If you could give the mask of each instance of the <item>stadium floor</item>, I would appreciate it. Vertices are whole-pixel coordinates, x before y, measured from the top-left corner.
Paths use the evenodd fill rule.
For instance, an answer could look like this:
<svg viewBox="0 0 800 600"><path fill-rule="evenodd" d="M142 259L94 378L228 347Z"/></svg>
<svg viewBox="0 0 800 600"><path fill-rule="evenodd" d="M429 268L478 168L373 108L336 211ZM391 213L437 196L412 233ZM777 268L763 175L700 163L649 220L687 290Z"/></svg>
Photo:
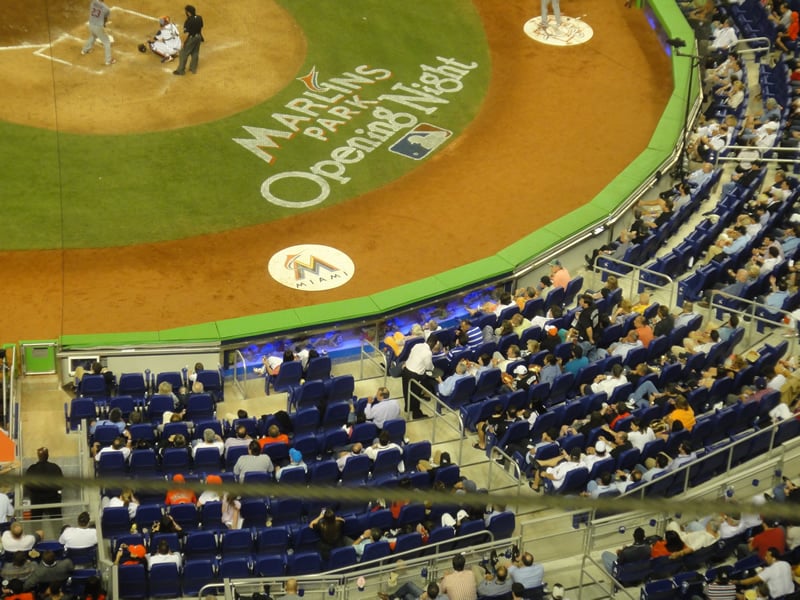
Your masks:
<svg viewBox="0 0 800 600"><path fill-rule="evenodd" d="M577 0L562 0L563 13L580 16L594 28L594 38L582 46L563 48L540 45L523 35L522 26L535 9L529 0L500 3L493 0L475 0L484 24L492 61L492 80L480 113L448 151L399 180L337 206L265 224L178 241L113 248L0 252L0 274L6 282L5 309L0 316L0 327L6 340L54 338L58 335L157 330L361 296L429 276L487 256L589 200L645 148L670 93L670 64L641 11L625 9L623 2L582 3ZM281 239L281 247L310 242L326 244L344 250L356 263L357 276L345 286L311 295L281 286L266 274L267 240ZM22 18L9 12L7 23Z"/></svg>

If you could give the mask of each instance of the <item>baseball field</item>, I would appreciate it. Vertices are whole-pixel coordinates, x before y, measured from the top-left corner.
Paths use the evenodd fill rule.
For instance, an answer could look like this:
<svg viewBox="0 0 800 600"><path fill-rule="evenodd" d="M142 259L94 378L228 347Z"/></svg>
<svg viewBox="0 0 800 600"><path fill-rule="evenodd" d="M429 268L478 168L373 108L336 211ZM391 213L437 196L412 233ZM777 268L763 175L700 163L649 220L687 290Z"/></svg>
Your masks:
<svg viewBox="0 0 800 600"><path fill-rule="evenodd" d="M562 10L589 23L595 32L589 43L572 47L538 45L521 31L537 1L254 0L196 5L206 24L198 74L177 77L152 54L140 54L135 47L153 34L163 13L180 23L184 7L150 0L110 3L115 66L104 66L100 46L84 57L79 53L87 32L88 1L34 0L23 5L0 5L0 72L6 88L0 98L0 176L3 212L0 221L0 267L6 287L6 309L0 318L4 340L50 338L65 334L156 330L360 296L422 278L487 256L588 201L644 149L671 93L670 65L642 13L610 0L562 0ZM312 294L280 286L267 274L266 263L279 250L300 243L326 244L345 252L355 262L355 277L341 288Z"/></svg>

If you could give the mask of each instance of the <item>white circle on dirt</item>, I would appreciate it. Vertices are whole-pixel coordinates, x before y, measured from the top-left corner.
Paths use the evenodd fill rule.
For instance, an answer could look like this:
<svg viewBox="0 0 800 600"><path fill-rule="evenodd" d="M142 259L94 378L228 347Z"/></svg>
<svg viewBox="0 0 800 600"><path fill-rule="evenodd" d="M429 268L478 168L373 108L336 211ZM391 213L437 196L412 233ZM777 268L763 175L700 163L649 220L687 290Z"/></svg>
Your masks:
<svg viewBox="0 0 800 600"><path fill-rule="evenodd" d="M324 245L310 244L302 244L286 248L275 253L269 260L268 269L270 276L276 281L289 288L310 292L329 290L343 285L352 279L355 269L355 265L350 257L338 249Z"/></svg>
<svg viewBox="0 0 800 600"><path fill-rule="evenodd" d="M548 19L545 24L540 17L535 17L527 21L522 28L525 34L537 41L545 44L557 46L571 46L586 43L593 37L593 29L581 19L562 15L560 25L556 25L555 15L548 15Z"/></svg>

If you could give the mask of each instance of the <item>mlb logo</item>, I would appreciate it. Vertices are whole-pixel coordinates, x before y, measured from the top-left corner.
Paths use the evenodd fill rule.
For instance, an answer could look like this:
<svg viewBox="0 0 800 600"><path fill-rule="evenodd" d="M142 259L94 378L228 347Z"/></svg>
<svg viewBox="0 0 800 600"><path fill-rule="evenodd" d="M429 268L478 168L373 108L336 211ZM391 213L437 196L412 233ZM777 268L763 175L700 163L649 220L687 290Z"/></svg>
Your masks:
<svg viewBox="0 0 800 600"><path fill-rule="evenodd" d="M453 132L427 123L421 123L390 147L389 150L402 156L416 160L420 160L426 157L448 139Z"/></svg>

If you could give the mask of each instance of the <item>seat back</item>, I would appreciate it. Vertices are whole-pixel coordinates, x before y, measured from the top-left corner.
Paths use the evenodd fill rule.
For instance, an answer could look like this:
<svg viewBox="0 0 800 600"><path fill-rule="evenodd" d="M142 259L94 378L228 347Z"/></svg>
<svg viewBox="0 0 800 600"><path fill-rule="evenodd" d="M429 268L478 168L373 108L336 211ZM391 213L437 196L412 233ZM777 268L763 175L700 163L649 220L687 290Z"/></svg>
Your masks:
<svg viewBox="0 0 800 600"><path fill-rule="evenodd" d="M307 365L305 377L307 381L330 379L332 365L330 356L319 356L310 359Z"/></svg>

